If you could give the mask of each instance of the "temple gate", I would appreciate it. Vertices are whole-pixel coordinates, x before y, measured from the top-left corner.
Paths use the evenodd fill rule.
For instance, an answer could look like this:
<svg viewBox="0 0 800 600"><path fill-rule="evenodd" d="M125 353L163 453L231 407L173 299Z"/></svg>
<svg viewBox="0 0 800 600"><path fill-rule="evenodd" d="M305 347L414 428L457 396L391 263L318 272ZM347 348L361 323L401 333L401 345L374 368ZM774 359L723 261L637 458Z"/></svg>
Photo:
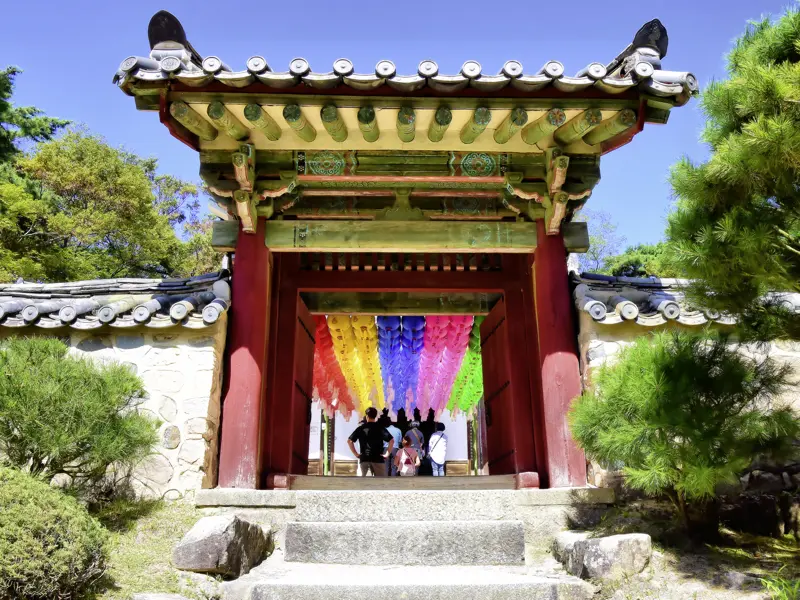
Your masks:
<svg viewBox="0 0 800 600"><path fill-rule="evenodd" d="M600 180L599 157L627 143L649 123L666 123L671 108L685 104L698 87L692 74L660 70L667 48L667 32L657 19L643 26L629 46L608 64L592 63L573 77L565 76L563 64L553 60L531 75L516 60L507 61L498 75L484 74L479 64L468 60L457 75L440 75L434 61L421 61L416 75L398 75L392 62L380 61L372 73L360 74L346 58L335 61L331 72L313 72L305 59L293 59L287 72L273 72L262 56L251 56L244 71L233 71L216 56L200 57L173 16L162 10L149 23L150 57L128 57L115 78L140 110L155 111L172 136L199 152L201 175L216 205L213 244L220 251L234 253L229 333L220 443L219 486L236 488L285 487L290 475L306 473L315 340L315 316L329 314L405 315L485 315L480 331L489 473L515 475L518 487L561 487L586 485L586 460L569 435L566 417L570 403L581 391L576 332L566 264L567 253L588 250L587 224L571 221Z"/></svg>

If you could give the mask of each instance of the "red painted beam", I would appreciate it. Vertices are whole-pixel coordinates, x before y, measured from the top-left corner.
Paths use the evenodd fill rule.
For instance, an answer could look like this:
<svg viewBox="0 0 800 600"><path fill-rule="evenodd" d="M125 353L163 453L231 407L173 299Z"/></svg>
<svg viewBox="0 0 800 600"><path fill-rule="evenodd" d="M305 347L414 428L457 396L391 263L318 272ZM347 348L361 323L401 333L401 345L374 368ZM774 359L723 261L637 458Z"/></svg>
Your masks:
<svg viewBox="0 0 800 600"><path fill-rule="evenodd" d="M233 268L229 335L227 380L222 407L222 425L219 470L219 487L226 487L255 489L259 483L259 442L262 405L264 394L266 355L269 326L269 306L271 269L269 251L263 244L265 220L259 218L257 235L249 235L239 231Z"/></svg>
<svg viewBox="0 0 800 600"><path fill-rule="evenodd" d="M586 486L586 463L584 453L575 444L568 427L567 416L571 403L582 392L566 260L566 252L561 234L555 235L546 235L544 222L537 219L537 230L539 242L535 251L533 270L535 307L539 346L539 357L541 373L542 409L544 420L545 446L549 487Z"/></svg>
<svg viewBox="0 0 800 600"><path fill-rule="evenodd" d="M454 271L300 271L290 276L300 292L318 292L342 290L354 292L385 291L422 291L461 292L481 291L490 292L502 292L508 279L508 273L494 271Z"/></svg>

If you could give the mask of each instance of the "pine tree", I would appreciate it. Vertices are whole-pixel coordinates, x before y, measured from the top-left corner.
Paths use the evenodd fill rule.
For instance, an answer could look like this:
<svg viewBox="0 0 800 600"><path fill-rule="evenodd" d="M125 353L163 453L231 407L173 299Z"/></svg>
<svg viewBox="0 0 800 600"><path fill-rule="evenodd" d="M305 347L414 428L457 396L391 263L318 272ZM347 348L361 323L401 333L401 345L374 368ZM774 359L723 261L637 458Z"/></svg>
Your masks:
<svg viewBox="0 0 800 600"><path fill-rule="evenodd" d="M711 148L710 160L698 165L684 159L673 168L671 182L678 200L676 209L669 217L668 236L674 246L681 269L696 282L692 290L696 303L736 314L750 332L761 338L800 336L800 317L763 300L771 292L800 292L800 101L800 12L791 8L779 20L751 23L728 56L728 79L710 84L702 96L702 107L708 119L702 138Z"/></svg>
<svg viewBox="0 0 800 600"><path fill-rule="evenodd" d="M44 116L40 110L34 107L16 107L11 102L11 97L13 93L15 76L21 72L17 67L9 67L4 70L0 70L0 164L7 162L20 151L16 144L21 140L38 142L50 140L58 131L68 125L69 121Z"/></svg>
<svg viewBox="0 0 800 600"><path fill-rule="evenodd" d="M604 365L593 377L593 387L574 402L570 415L571 432L590 458L606 464L621 464L629 486L652 495L665 495L671 499L690 531L701 535L716 534L717 524L714 510L716 489L720 483L732 482L758 457L786 458L794 451L793 442L800 433L800 423L796 414L777 400L787 389L790 368L769 358L759 360L748 358L724 338L674 331L639 338L621 352L613 365Z"/></svg>

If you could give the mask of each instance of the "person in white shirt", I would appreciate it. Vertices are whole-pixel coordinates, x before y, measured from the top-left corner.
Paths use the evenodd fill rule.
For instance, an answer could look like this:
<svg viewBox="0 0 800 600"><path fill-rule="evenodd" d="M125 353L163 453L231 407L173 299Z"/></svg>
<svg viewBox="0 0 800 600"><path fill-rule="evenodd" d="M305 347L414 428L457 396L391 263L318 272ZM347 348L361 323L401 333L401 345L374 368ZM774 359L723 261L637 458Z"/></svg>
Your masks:
<svg viewBox="0 0 800 600"><path fill-rule="evenodd" d="M447 441L447 436L444 432L446 426L442 423L436 423L436 430L430 437L428 445L428 454L433 473L433 476L445 476L444 466L446 461Z"/></svg>

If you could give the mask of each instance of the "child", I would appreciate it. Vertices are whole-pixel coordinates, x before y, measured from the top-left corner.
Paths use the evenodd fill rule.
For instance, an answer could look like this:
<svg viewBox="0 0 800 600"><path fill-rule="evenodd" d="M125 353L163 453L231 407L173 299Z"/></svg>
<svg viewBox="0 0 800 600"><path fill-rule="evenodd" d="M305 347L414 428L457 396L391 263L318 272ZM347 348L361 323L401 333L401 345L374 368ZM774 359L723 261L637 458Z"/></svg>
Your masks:
<svg viewBox="0 0 800 600"><path fill-rule="evenodd" d="M410 436L406 435L402 441L402 448L395 454L395 463L399 476L415 476L420 463L419 453L412 447L412 441Z"/></svg>

